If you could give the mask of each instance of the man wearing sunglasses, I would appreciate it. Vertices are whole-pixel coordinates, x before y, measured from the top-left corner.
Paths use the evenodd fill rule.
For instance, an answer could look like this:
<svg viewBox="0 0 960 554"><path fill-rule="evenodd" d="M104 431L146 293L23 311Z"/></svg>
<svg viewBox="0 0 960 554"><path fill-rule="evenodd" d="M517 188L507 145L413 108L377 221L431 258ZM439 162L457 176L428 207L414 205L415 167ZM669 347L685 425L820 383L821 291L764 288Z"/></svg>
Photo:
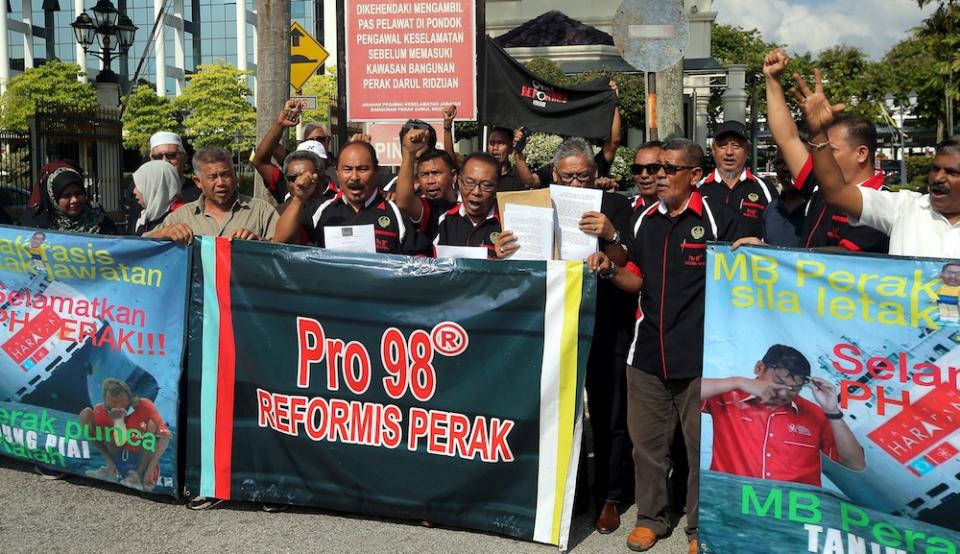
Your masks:
<svg viewBox="0 0 960 554"><path fill-rule="evenodd" d="M659 538L671 534L673 523L669 515L668 460L670 448L678 421L681 426L689 462L686 505L689 553L697 553L700 413L700 378L702 374L702 354L707 241L735 241L741 237L738 214L717 199L704 197L696 186L702 175L703 149L688 139L674 139L664 143L656 167L658 201L636 216L624 247L609 246L587 259L588 267L623 290L640 294L643 317L637 321L627 361L627 422L634 449L637 515L636 526L627 539L627 546L636 552L651 549Z"/></svg>
<svg viewBox="0 0 960 554"><path fill-rule="evenodd" d="M754 367L755 377L704 378L701 385L702 411L711 415L714 429L711 470L760 479L784 481L821 486L821 454L855 471L862 471L866 467L863 449L845 422L839 406L836 387L828 381L812 376L809 362L804 355L792 347L774 344ZM809 390L816 403L799 396L805 387Z"/></svg>
<svg viewBox="0 0 960 554"><path fill-rule="evenodd" d="M742 226L747 236L763 237L762 215L768 204L772 202L777 195L777 191L747 169L746 164L750 144L745 125L738 121L731 120L721 123L718 127L711 147L716 169L704 178L699 185L703 196L713 198L724 203L739 214Z"/></svg>
<svg viewBox="0 0 960 554"><path fill-rule="evenodd" d="M640 145L636 152L634 162L631 166L632 179L639 194L633 206L634 212L640 211L658 201L656 176L659 169L659 157L661 153L662 141L650 141Z"/></svg>

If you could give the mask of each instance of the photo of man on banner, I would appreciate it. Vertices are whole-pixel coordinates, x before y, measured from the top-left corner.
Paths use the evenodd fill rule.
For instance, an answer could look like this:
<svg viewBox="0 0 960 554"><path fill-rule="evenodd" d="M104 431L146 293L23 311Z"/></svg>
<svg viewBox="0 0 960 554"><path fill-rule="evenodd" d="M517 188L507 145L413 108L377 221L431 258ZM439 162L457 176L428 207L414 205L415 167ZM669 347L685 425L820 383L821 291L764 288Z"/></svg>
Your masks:
<svg viewBox="0 0 960 554"><path fill-rule="evenodd" d="M794 482L822 486L821 454L854 471L863 471L866 467L864 450L844 420L834 384L817 377L812 377L810 363L800 350L777 343L770 347L754 367L755 377L703 378L701 390L701 412L711 415L713 422L713 453L710 470L760 479ZM805 387L811 390L815 403L800 396Z"/></svg>

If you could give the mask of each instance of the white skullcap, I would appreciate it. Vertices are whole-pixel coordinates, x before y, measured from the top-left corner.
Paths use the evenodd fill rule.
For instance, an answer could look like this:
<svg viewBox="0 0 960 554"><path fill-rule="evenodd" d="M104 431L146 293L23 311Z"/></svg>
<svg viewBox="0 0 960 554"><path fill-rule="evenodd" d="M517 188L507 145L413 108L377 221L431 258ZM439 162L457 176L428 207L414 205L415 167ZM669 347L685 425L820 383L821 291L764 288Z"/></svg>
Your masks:
<svg viewBox="0 0 960 554"><path fill-rule="evenodd" d="M298 151L308 151L313 153L323 159L327 159L327 154L326 150L321 142L314 140L308 140L301 142L297 148Z"/></svg>
<svg viewBox="0 0 960 554"><path fill-rule="evenodd" d="M183 146L180 136L176 133L164 131L160 131L153 134L150 139L150 146L151 150L158 146L172 144L182 148Z"/></svg>

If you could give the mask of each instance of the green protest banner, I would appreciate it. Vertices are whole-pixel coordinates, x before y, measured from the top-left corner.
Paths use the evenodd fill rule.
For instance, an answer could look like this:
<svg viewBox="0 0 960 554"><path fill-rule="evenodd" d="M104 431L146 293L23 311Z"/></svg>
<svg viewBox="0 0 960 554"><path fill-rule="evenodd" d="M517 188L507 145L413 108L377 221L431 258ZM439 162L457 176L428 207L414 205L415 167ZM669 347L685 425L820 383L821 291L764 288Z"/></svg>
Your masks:
<svg viewBox="0 0 960 554"><path fill-rule="evenodd" d="M596 282L579 262L508 262L373 256L202 237L194 251L194 286L189 310L190 344L187 391L188 436L186 481L189 495L227 499L314 506L484 530L566 547L580 446L584 373L593 327Z"/></svg>

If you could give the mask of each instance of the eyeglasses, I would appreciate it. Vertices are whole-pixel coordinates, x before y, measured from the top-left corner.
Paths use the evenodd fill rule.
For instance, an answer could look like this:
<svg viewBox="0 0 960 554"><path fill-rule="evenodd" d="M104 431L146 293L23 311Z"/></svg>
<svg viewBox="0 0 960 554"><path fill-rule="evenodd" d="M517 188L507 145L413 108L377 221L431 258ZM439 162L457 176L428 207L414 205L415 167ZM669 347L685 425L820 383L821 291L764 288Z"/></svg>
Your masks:
<svg viewBox="0 0 960 554"><path fill-rule="evenodd" d="M465 178L461 180L460 188L461 194L467 194L479 186L481 192L488 193L497 191L497 184L492 182L487 181L477 182L471 179Z"/></svg>
<svg viewBox="0 0 960 554"><path fill-rule="evenodd" d="M586 182L593 177L593 173L589 172L586 172L574 174L566 174L559 172L557 172L558 177L561 183L561 184L568 185L576 181L582 183Z"/></svg>
<svg viewBox="0 0 960 554"><path fill-rule="evenodd" d="M772 370L775 376L774 382L778 384L787 386L792 391L796 393L801 392L804 386L810 382L810 377L806 376L798 375L786 368L778 366L767 366L767 369Z"/></svg>
<svg viewBox="0 0 960 554"><path fill-rule="evenodd" d="M666 175L674 175L682 170L693 169L698 166L689 166L669 164L652 163L650 164L631 164L631 171L633 175L640 175L645 171L650 175L655 175L662 169Z"/></svg>
<svg viewBox="0 0 960 554"><path fill-rule="evenodd" d="M151 154L150 157L153 160L160 160L165 159L169 161L177 159L180 154L177 150L173 152L166 152L154 154Z"/></svg>

